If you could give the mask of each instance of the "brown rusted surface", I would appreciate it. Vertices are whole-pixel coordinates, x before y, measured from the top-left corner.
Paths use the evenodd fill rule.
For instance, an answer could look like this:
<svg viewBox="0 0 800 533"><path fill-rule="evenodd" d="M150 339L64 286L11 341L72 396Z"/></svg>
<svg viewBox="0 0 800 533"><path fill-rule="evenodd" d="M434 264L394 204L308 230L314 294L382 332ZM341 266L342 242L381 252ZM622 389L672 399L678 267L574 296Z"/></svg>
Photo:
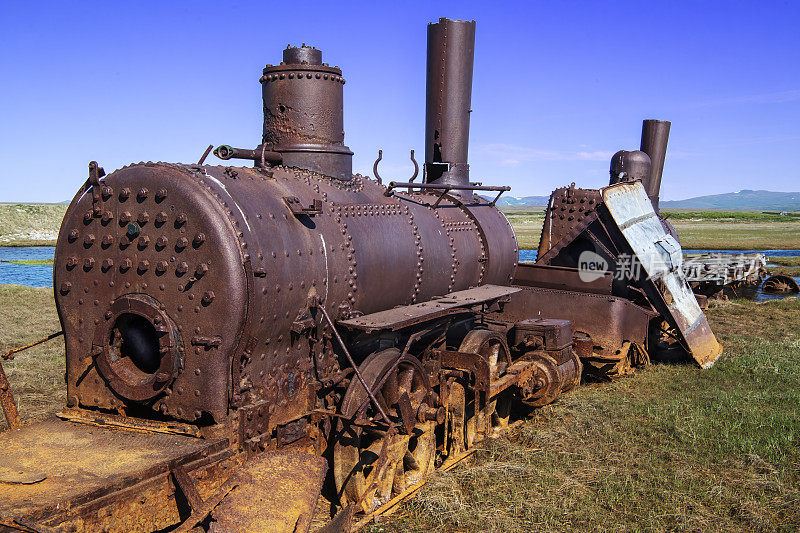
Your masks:
<svg viewBox="0 0 800 533"><path fill-rule="evenodd" d="M504 307L502 315L506 320L524 320L532 316L562 319L571 321L574 332L582 332L590 337L594 346L602 353L616 351L627 339L645 346L647 338L649 322L657 314L653 311L636 305L625 299L613 296L533 287L524 287L522 291L511 296L509 301Z"/></svg>
<svg viewBox="0 0 800 533"><path fill-rule="evenodd" d="M19 518L46 521L70 519L83 506L129 489L141 483L169 476L170 465L186 465L223 450L228 444L224 441L206 441L182 436L123 431L61 421L48 421L26 426L16 431L0 433L0 517L11 519ZM169 515L177 519L178 513L176 508L172 514L168 512L152 517L153 524L169 525Z"/></svg>
<svg viewBox="0 0 800 533"><path fill-rule="evenodd" d="M472 21L453 20L441 18L437 23L428 24L428 33L426 91L425 169L425 183L469 186L468 144L476 22ZM468 191L462 191L466 199L472 196Z"/></svg>
<svg viewBox="0 0 800 533"><path fill-rule="evenodd" d="M436 450L434 430L435 422L411 420L409 430L400 433L393 428L364 428L354 423L377 420L377 410L371 407L361 408L368 402L365 390L361 383L352 381L345 395L341 411L345 418L340 419L333 455L333 471L338 497L343 505L355 504L366 512L373 510L421 480L433 469ZM398 427L403 425L402 398L405 394L407 409L416 414L424 405L430 405L431 384L419 361L411 357L403 357L397 349L388 349L370 355L359 368L368 386L372 389L394 425Z"/></svg>
<svg viewBox="0 0 800 533"><path fill-rule="evenodd" d="M289 452L267 452L247 462L234 474L235 486L230 490L211 514L214 527L219 531L250 533L268 532L283 533L300 533L308 531L327 468L326 461L319 457L303 453Z"/></svg>
<svg viewBox="0 0 800 533"><path fill-rule="evenodd" d="M341 325L370 332L382 329L396 330L443 316L455 309L472 307L500 299L520 291L515 288L490 285L483 285L472 289L455 292L430 301L375 313L352 319L340 321Z"/></svg>
<svg viewBox="0 0 800 533"><path fill-rule="evenodd" d="M167 420L152 420L131 417L110 413L71 408L66 408L56 414L60 418L70 421L102 427L113 427L149 433L163 433L199 437L201 433L199 426Z"/></svg>
<svg viewBox="0 0 800 533"><path fill-rule="evenodd" d="M531 263L517 265L514 277L513 285L527 286L602 294L612 294L613 273L605 272L595 279L587 281L580 279L579 272L577 268Z"/></svg>
<svg viewBox="0 0 800 533"><path fill-rule="evenodd" d="M6 421L9 428L14 429L18 428L21 423L16 403L8 380L2 365L2 361L0 361L0 406L2 406Z"/></svg>
<svg viewBox="0 0 800 533"><path fill-rule="evenodd" d="M580 225L586 220L595 220L597 207L601 202L600 192L596 190L575 188L573 183L573 186L554 190L551 195L544 223L538 251L538 258L546 257L547 252L569 234L572 229ZM541 263L545 261L536 260Z"/></svg>
<svg viewBox="0 0 800 533"><path fill-rule="evenodd" d="M796 281L792 277L783 275L773 275L765 280L762 285L762 291L769 293L782 293L795 294L800 292L800 287Z"/></svg>

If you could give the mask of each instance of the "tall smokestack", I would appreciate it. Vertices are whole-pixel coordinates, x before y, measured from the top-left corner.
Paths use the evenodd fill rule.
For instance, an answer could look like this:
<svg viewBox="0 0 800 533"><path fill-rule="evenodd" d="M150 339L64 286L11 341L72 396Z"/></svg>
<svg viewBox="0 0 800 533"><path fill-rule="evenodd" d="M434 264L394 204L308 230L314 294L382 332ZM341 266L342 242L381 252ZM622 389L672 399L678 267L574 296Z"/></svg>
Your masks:
<svg viewBox="0 0 800 533"><path fill-rule="evenodd" d="M426 106L425 182L450 185L469 185L468 147L475 36L475 21L463 21L440 18L438 23L428 24Z"/></svg>
<svg viewBox="0 0 800 533"><path fill-rule="evenodd" d="M659 212L659 196L669 134L671 123L667 121L653 120L643 120L642 136L641 139L641 151L645 152L650 158L651 164L649 178L643 182L644 186L656 212Z"/></svg>

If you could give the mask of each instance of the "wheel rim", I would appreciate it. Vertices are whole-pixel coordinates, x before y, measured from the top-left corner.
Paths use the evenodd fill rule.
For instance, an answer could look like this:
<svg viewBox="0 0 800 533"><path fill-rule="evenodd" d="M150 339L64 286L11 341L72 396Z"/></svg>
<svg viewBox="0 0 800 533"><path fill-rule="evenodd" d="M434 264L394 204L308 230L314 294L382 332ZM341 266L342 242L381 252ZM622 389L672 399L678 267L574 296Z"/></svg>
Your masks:
<svg viewBox="0 0 800 533"><path fill-rule="evenodd" d="M467 333L458 350L462 352L478 354L489 364L490 379L496 379L504 374L511 362L509 349L504 335L496 331L481 329L474 329ZM474 395L467 395L471 398L466 398L466 417L465 424L466 436L465 440L467 448L472 447L473 443L480 439L480 435L487 431L487 417L491 426L505 427L508 421L508 410L503 396L491 399L481 408L475 405ZM497 410L499 399L502 403L500 414Z"/></svg>
<svg viewBox="0 0 800 533"><path fill-rule="evenodd" d="M420 422L416 421L410 434L390 434L382 428L359 426L340 421L337 441L334 446L334 479L343 505L360 502L364 511L369 512L423 479L433 466L436 448L435 437L435 422ZM417 359L410 357L401 358L398 350L390 349L370 355L359 368L367 384L372 388L379 403L394 425L402 423L400 404L402 396L407 393L414 415L430 394L430 386L423 368ZM353 378L342 401L341 415L360 424L371 422L385 423L369 401L367 393L359 380ZM385 460L381 460L381 453L385 449ZM383 384L378 390L374 389L382 380Z"/></svg>
<svg viewBox="0 0 800 533"><path fill-rule="evenodd" d="M506 368L511 364L510 355L506 340L504 335L498 332L484 329L476 329L470 331L460 344L459 351L463 352L479 354L486 360L490 368L490 376L494 379L505 373Z"/></svg>

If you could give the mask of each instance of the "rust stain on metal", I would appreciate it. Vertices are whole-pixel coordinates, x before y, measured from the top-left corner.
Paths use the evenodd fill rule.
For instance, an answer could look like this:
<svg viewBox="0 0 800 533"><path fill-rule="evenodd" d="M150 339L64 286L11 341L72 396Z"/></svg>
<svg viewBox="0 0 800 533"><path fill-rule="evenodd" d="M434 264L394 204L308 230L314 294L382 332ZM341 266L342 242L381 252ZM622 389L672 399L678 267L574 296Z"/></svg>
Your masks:
<svg viewBox="0 0 800 533"><path fill-rule="evenodd" d="M15 400L10 385L0 360L0 405L1 405L9 428L14 429L19 428L21 424L20 418Z"/></svg>

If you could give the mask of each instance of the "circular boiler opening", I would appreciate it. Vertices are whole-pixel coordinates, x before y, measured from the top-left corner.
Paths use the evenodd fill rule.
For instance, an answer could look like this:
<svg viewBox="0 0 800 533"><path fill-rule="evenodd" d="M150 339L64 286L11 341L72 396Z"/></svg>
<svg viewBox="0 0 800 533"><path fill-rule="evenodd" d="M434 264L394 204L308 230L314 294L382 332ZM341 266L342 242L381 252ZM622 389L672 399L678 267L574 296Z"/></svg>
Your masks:
<svg viewBox="0 0 800 533"><path fill-rule="evenodd" d="M116 320L112 328L109 343L109 357L117 374L124 380L132 384L148 379L160 369L161 361L159 336L154 326L147 318L134 313L122 313Z"/></svg>

